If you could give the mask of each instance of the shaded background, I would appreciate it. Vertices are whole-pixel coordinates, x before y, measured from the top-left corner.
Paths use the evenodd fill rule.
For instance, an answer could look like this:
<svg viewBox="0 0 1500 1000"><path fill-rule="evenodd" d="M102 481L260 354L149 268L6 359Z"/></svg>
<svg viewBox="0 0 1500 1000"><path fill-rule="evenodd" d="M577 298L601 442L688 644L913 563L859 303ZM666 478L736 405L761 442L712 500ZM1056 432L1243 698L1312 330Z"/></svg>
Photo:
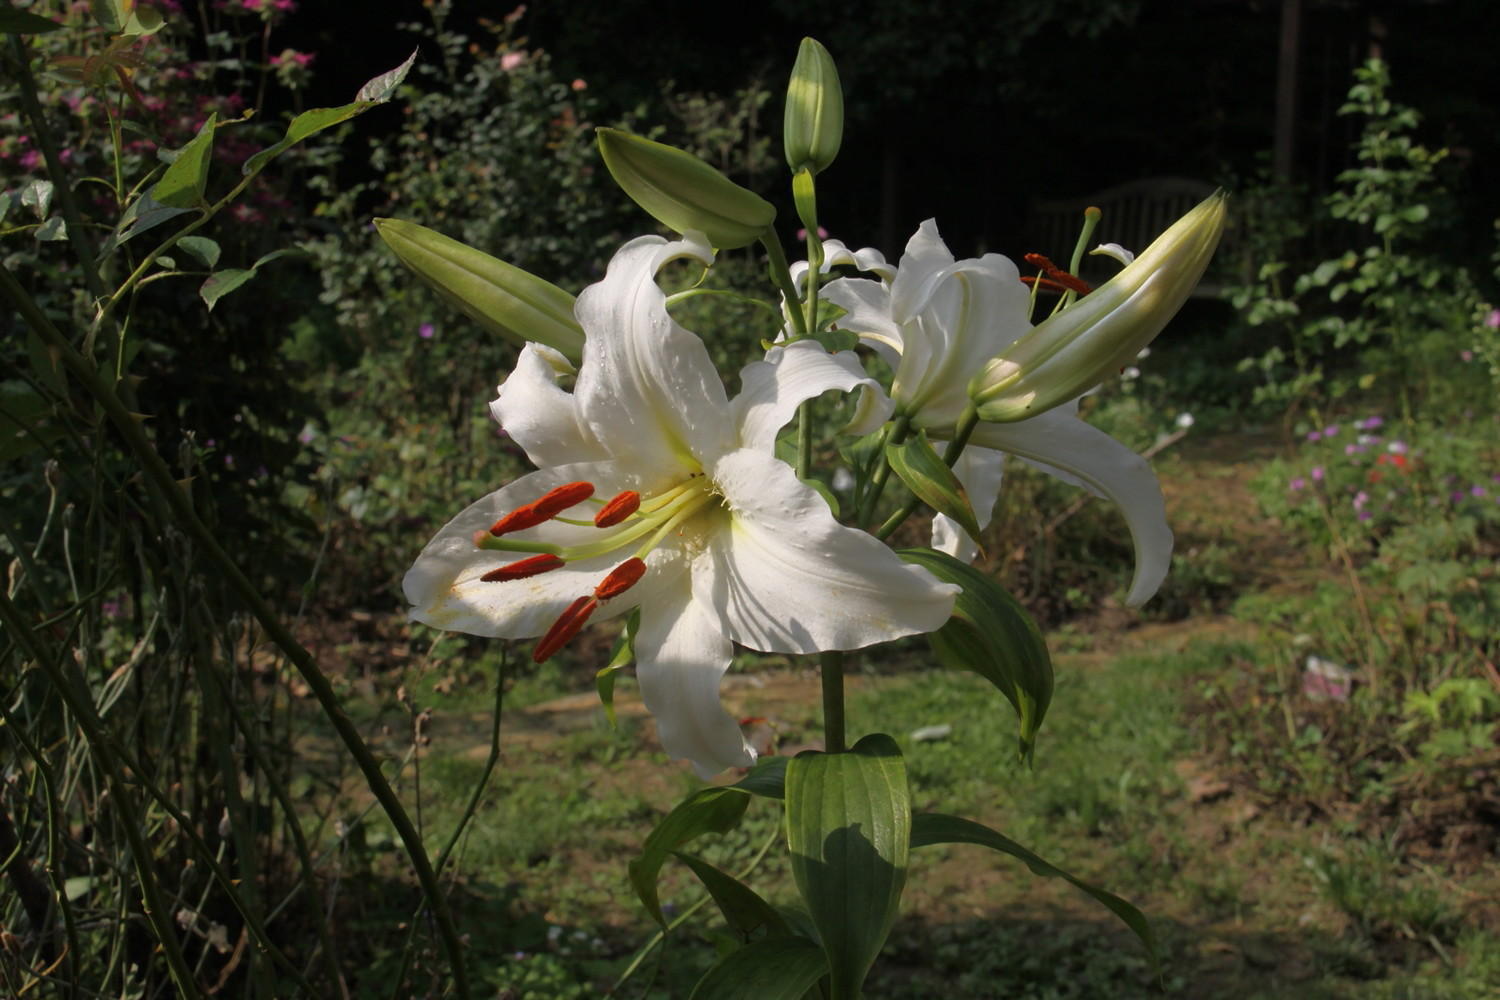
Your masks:
<svg viewBox="0 0 1500 1000"><path fill-rule="evenodd" d="M1271 170L1279 99L1286 109L1279 139L1285 176L1323 192L1347 165L1359 124L1336 115L1356 66L1375 54L1391 63L1395 100L1423 110L1422 142L1450 148L1465 245L1448 248L1457 255L1486 253L1500 200L1495 166L1500 143L1492 42L1500 28L1500 4L1488 0L959 0L928 6L899 0L832 0L816 5L777 0L757 5L707 5L687 0L617 0L609 3L533 0L519 23L531 46L548 50L560 75L582 78L612 112L646 106L648 122L662 120L662 84L724 94L757 80L774 95L762 124L774 136L780 132L780 95L801 35L814 35L828 46L840 67L848 115L844 148L820 188L821 214L834 235L895 252L922 219L933 215L960 257L978 251L1026 252L1025 215L1035 200L1082 196L1123 181L1161 175L1184 176L1236 188ZM344 5L306 3L280 34L288 44L320 52L312 94L342 94L409 52L410 40L396 25L426 17L417 0L364 2L355 45ZM462 30L511 12L512 4L459 0L449 23ZM780 176L761 179L780 198Z"/></svg>

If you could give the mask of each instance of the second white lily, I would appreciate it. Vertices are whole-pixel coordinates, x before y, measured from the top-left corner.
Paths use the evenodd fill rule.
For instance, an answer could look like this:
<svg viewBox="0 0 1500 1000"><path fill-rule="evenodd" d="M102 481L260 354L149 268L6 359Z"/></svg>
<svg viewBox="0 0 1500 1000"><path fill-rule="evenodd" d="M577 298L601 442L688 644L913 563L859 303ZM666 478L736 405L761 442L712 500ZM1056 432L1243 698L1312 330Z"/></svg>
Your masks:
<svg viewBox="0 0 1500 1000"><path fill-rule="evenodd" d="M969 402L968 381L977 370L1032 328L1028 318L1030 294L1013 262L997 254L957 262L930 219L913 235L893 275L888 265L870 267L873 251L829 253L830 264L853 263L881 275L883 281L843 277L824 286L824 296L848 312L837 322L879 352L896 372L891 392L896 411L937 439L949 434ZM1172 540L1159 483L1146 462L1132 450L1078 418L1076 401L1010 424L979 423L954 469L972 502L980 527L988 525L999 493L1005 453L1014 454L1057 477L1115 501L1121 507L1135 547L1136 568L1126 601L1137 606L1155 594L1170 565ZM973 559L978 544L948 517L939 514L934 521L933 546L962 559Z"/></svg>

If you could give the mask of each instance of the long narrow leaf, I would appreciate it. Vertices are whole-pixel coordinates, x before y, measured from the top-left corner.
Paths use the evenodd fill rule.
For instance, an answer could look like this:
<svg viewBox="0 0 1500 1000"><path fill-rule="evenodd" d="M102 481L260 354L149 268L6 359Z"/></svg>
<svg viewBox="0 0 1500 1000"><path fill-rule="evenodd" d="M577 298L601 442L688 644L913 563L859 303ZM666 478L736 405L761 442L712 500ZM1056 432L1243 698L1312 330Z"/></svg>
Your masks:
<svg viewBox="0 0 1500 1000"><path fill-rule="evenodd" d="M714 965L695 987L689 1000L800 1000L829 970L821 947L802 937L776 937L754 943L733 952Z"/></svg>
<svg viewBox="0 0 1500 1000"><path fill-rule="evenodd" d="M658 923L665 927L666 921L660 905L657 884L660 869L667 859L678 847L705 833L724 833L738 825L751 798L748 793L735 788L720 787L700 790L678 805L653 829L642 846L641 856L631 861L628 866L630 881L645 908Z"/></svg>
<svg viewBox="0 0 1500 1000"><path fill-rule="evenodd" d="M1136 935L1147 948L1154 966L1159 970L1159 951L1154 932L1144 915L1135 906L1115 895L1092 885L1051 864L1015 841L978 822L944 814L922 813L912 817L911 848L948 843L969 843L989 848L1022 860L1035 875L1064 879L1091 896L1120 918Z"/></svg>

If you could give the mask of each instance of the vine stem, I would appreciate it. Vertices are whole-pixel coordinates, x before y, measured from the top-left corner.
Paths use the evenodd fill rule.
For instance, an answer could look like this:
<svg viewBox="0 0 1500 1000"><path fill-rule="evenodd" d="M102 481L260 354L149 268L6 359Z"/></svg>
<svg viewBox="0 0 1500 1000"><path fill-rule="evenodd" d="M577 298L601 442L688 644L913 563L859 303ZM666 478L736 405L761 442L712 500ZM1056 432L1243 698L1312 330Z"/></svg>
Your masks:
<svg viewBox="0 0 1500 1000"><path fill-rule="evenodd" d="M214 533L200 520L188 497L144 433L140 419L126 408L114 391L39 309L5 266L0 263L0 289L38 336L57 352L62 363L89 392L134 455L149 482L179 520L179 526L199 544L210 561L218 565L231 589L238 594L274 643L283 650L298 671L359 768L367 784L403 842L425 897L432 909L446 957L451 967L455 991L461 999L469 996L462 947L437 878L420 837L376 760L342 707L336 692L309 652L292 636L255 586L223 548Z"/></svg>

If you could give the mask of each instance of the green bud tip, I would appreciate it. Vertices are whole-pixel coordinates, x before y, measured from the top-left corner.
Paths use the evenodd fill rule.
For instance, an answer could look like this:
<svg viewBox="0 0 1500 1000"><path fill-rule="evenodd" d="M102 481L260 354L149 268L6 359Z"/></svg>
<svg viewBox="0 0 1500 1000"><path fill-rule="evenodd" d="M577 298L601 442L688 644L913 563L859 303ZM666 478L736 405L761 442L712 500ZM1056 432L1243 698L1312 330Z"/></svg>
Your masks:
<svg viewBox="0 0 1500 1000"><path fill-rule="evenodd" d="M834 160L841 146L844 113L842 91L836 67L831 56L822 44L811 38L803 38L788 85L784 117L784 149L787 162L794 174L806 169L815 174L827 168Z"/></svg>
<svg viewBox="0 0 1500 1000"><path fill-rule="evenodd" d="M1029 331L987 365L970 383L969 391L983 421L1006 422L1026 419L1075 398L1119 369L1144 348L1178 311L1200 279L1217 246L1226 221L1226 194L1220 190L1184 215L1109 282Z"/></svg>

